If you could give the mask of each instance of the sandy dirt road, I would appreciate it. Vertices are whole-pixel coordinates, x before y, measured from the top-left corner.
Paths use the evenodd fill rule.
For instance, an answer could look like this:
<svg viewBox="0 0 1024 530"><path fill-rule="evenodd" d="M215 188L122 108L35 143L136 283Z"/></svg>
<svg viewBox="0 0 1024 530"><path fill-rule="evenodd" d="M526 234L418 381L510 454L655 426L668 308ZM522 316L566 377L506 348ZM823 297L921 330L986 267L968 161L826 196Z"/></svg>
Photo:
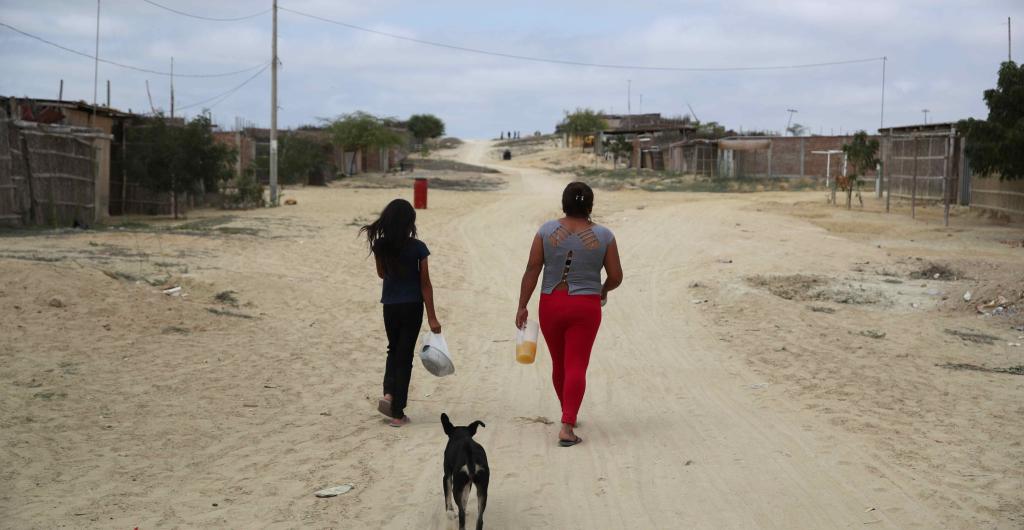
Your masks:
<svg viewBox="0 0 1024 530"><path fill-rule="evenodd" d="M840 237L777 206L791 199L598 191L596 219L616 232L626 275L624 286L611 295L590 367L579 432L586 442L569 450L555 445L559 413L544 348L533 366L516 365L510 340L519 280L531 238L539 224L555 215L566 176L495 160L489 142L467 142L456 155L462 161L501 167L509 185L498 192L431 192L430 209L419 213L420 236L428 243L441 320L456 358L457 374L436 380L416 365L407 428L389 429L373 410L384 362L378 283L355 230L401 190L305 189L286 192L300 205L223 217L218 211L199 214L204 230L102 232L3 238L0 283L3 400L0 409L4 492L0 492L0 515L12 527L455 528L444 512L440 481L444 438L437 417L446 411L458 425L479 419L488 425L477 434L491 461L492 483L485 519L488 528L1015 528L1023 522L1019 411L1024 387L1014 376L991 375L978 395L964 393L977 379L936 369L976 410L949 411L940 396L892 412L861 394L815 394L813 384L841 390L864 378L863 394L893 389L886 402L901 404L920 392L863 373L873 346L848 348L798 311L804 307L759 291L743 281L749 276L834 270L864 261L896 265L896 258L871 242ZM167 297L148 284L116 280L101 272L115 269L137 275L166 274L190 296ZM902 309L853 315L873 324L914 327L925 317ZM937 434L913 418L939 413L953 433L933 449ZM315 499L311 492L340 482L355 484L355 490L334 499ZM830 414L836 409L865 423L886 421L880 434ZM942 452L963 455L954 473L939 462ZM237 307L213 299L223 290L235 290ZM806 365L798 368L770 356L785 351ZM1015 249L992 250L992 259L1013 262ZM908 360L884 360L884 372ZM899 296L924 296L916 286Z"/></svg>

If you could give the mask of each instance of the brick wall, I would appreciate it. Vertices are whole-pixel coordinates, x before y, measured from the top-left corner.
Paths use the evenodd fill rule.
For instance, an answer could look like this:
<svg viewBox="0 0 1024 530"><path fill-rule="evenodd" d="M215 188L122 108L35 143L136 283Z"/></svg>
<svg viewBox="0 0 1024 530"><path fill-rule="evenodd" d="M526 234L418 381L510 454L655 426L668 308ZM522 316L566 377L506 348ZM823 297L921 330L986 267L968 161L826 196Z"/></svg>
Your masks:
<svg viewBox="0 0 1024 530"><path fill-rule="evenodd" d="M813 151L841 150L843 145L852 141L852 136L810 136L808 137L771 137L771 151L735 151L735 164L737 176L764 176L783 177L825 177L829 156L822 154L814 154ZM831 176L839 175L842 171L842 154L831 155ZM874 179L876 174L874 168L870 168L861 175L868 179ZM852 173L854 168L850 167L847 173Z"/></svg>

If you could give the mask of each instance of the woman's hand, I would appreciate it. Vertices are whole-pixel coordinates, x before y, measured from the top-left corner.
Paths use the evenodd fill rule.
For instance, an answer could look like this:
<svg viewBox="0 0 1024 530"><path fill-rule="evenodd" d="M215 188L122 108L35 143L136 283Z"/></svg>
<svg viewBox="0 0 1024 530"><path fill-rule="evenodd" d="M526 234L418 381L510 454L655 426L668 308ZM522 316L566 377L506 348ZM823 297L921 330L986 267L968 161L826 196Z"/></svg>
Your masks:
<svg viewBox="0 0 1024 530"><path fill-rule="evenodd" d="M428 325L431 331L436 334L441 334L441 325L436 318L428 318Z"/></svg>
<svg viewBox="0 0 1024 530"><path fill-rule="evenodd" d="M528 317L528 312L527 308L523 307L518 310L516 316L516 326L518 330L524 328Z"/></svg>

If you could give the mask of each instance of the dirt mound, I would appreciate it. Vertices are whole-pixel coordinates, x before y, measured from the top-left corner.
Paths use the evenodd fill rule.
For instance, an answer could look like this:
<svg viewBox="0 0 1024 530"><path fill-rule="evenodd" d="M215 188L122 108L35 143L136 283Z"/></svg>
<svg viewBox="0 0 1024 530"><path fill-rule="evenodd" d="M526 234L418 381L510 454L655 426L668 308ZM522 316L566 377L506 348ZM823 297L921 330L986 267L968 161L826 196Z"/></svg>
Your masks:
<svg viewBox="0 0 1024 530"><path fill-rule="evenodd" d="M953 281L963 278L963 275L958 271L946 265L942 264L930 263L927 267L911 273L911 277L915 279Z"/></svg>
<svg viewBox="0 0 1024 530"><path fill-rule="evenodd" d="M464 163L453 160L424 158L410 158L406 160L412 163L417 170L451 171L456 172L491 173L497 173L500 171L487 167Z"/></svg>
<svg viewBox="0 0 1024 530"><path fill-rule="evenodd" d="M463 144L464 143L461 139L453 137L446 137L438 141L437 147L440 149L453 149Z"/></svg>
<svg viewBox="0 0 1024 530"><path fill-rule="evenodd" d="M878 304L886 299L880 291L853 285L835 285L828 277L813 275L796 274L784 276L755 276L748 279L749 283L755 287L764 289L774 295L787 300L831 302L845 304Z"/></svg>
<svg viewBox="0 0 1024 530"><path fill-rule="evenodd" d="M464 173L443 171L417 171L416 175L427 178L429 188L457 191L493 191L502 189L507 185L506 181L500 177L468 172ZM376 175L364 174L344 179L338 187L376 189L413 189L413 177L404 175Z"/></svg>

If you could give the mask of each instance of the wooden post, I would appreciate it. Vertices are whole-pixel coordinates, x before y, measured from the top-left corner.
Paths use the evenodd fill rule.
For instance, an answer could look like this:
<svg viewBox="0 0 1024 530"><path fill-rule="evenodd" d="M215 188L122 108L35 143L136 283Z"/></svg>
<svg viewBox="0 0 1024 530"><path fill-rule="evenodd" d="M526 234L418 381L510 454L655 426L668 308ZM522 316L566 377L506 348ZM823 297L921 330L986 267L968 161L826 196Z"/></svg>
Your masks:
<svg viewBox="0 0 1024 530"><path fill-rule="evenodd" d="M918 137L914 136L912 144L913 144L914 154L912 176L912 186L911 209L912 218L916 218L916 190L917 184L918 162Z"/></svg>
<svg viewBox="0 0 1024 530"><path fill-rule="evenodd" d="M952 132L947 139L945 149L945 156L943 169L944 173L943 185L944 191L944 224L947 228L949 224L950 198L951 190L950 182L952 158Z"/></svg>
<svg viewBox="0 0 1024 530"><path fill-rule="evenodd" d="M634 141L633 158L635 165L636 173L638 177L641 173L642 159L642 150L641 152L639 137L634 137Z"/></svg>
<svg viewBox="0 0 1024 530"><path fill-rule="evenodd" d="M965 147L966 147L966 137L961 137L959 141L959 155L957 169L960 192L958 202L960 205L969 206L971 202L971 177L967 163Z"/></svg>
<svg viewBox="0 0 1024 530"><path fill-rule="evenodd" d="M127 179L126 156L126 140L128 125L126 121L122 121L122 150L121 154L122 170L121 211L122 217L126 215L128 211L126 198L127 194L126 190L128 184Z"/></svg>
<svg viewBox="0 0 1024 530"><path fill-rule="evenodd" d="M881 198L883 193L884 178L883 169L885 160L886 146L885 146L884 137L880 143L879 162L876 167L876 198Z"/></svg>
<svg viewBox="0 0 1024 530"><path fill-rule="evenodd" d="M886 199L886 213L890 213L891 185L891 175L885 175ZM891 134L886 137L887 148L884 150L887 155L892 151L892 138ZM883 157L883 172L887 172L887 162Z"/></svg>
<svg viewBox="0 0 1024 530"><path fill-rule="evenodd" d="M21 149L25 170L25 177L29 195L29 224L35 224L39 222L36 217L36 201L33 183L31 157L28 145L27 135L20 133L21 139Z"/></svg>

